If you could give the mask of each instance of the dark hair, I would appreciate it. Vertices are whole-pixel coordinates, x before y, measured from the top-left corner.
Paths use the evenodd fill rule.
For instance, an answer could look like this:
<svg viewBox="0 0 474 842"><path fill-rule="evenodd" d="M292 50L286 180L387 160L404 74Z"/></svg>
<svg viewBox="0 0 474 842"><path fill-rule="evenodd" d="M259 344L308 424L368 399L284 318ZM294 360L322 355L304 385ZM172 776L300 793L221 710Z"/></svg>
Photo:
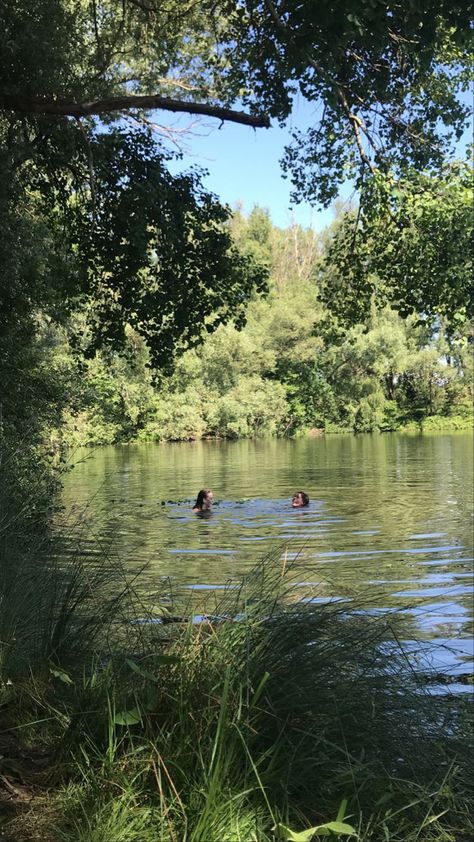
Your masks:
<svg viewBox="0 0 474 842"><path fill-rule="evenodd" d="M210 490L211 489L201 489L198 493L196 501L193 508L197 508L202 509L205 500Z"/></svg>
<svg viewBox="0 0 474 842"><path fill-rule="evenodd" d="M298 491L297 494L300 494L303 502L303 505L306 506L309 504L309 498L308 494L303 491Z"/></svg>

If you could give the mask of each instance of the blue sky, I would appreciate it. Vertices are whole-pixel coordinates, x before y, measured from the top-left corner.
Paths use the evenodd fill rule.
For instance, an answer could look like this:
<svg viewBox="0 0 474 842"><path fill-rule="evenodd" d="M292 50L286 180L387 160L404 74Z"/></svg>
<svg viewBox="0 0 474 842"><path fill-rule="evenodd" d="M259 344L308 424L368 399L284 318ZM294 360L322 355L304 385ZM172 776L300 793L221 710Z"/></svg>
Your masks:
<svg viewBox="0 0 474 842"><path fill-rule="evenodd" d="M177 170L195 164L208 170L209 174L204 180L205 186L217 194L221 200L232 206L242 202L245 213L249 213L254 205L258 204L269 209L273 223L281 227L287 227L292 220L304 226L320 230L330 223L333 217L332 211L312 207L306 203L292 206L290 201L291 181L283 179L279 161L283 156L285 145L290 142L290 131L292 124L301 128L311 119L313 107L308 102L303 106L296 103L289 128L282 129L275 124L269 129L254 129L241 125L229 123L220 124L218 120L196 121L190 132L184 135L180 144L185 155ZM173 126L184 127L192 123L193 119L180 117L173 121ZM346 197L351 192L347 188Z"/></svg>
<svg viewBox="0 0 474 842"><path fill-rule="evenodd" d="M180 142L181 150L185 153L183 161L172 169L179 170L195 164L208 170L209 174L204 180L204 185L218 195L221 200L233 207L238 203L242 203L244 212L249 213L254 205L258 204L269 209L273 222L280 227L286 227L293 221L320 231L334 219L332 210L313 207L306 203L292 206L290 201L291 181L283 179L279 162L283 155L285 146L290 140L290 131L293 125L303 129L315 119L315 105L296 97L289 127L282 129L275 124L269 129L257 129L230 123L221 124L216 120L204 120L181 116L170 122L168 114L165 123L182 129L191 126L191 131L184 133ZM463 156L466 144L471 140L471 132L467 131L457 147L457 154ZM345 202L352 194L352 188L348 185L342 188L341 197ZM163 118L163 114L155 112L155 119Z"/></svg>

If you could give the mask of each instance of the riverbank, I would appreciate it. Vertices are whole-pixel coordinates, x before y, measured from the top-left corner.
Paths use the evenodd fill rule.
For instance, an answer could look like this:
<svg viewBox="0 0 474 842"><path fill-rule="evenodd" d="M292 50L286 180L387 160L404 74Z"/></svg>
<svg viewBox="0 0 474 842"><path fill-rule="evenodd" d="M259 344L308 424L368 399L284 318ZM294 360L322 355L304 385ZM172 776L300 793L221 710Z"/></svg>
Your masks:
<svg viewBox="0 0 474 842"><path fill-rule="evenodd" d="M8 637L3 613L1 641L2 772L0 779L4 839L10 842L157 842L272 842L332 834L372 842L450 842L470 839L469 798L468 702L464 698L430 693L430 668L400 645L396 619L365 615L356 604L305 602L303 593L295 594L291 561L276 554L266 558L237 586L222 592L212 615L200 622L157 622L156 611L137 600L133 584L106 559L93 564L78 553L69 569L38 563L37 553L9 569L7 618L15 619L15 636ZM186 613L184 605L172 605L163 591L160 617ZM51 557L52 547L43 549L42 562ZM31 611L39 597L43 611Z"/></svg>
<svg viewBox="0 0 474 842"><path fill-rule="evenodd" d="M19 511L0 525L0 807L4 840L15 842L279 842L341 827L361 842L468 842L473 830L470 820L471 698L467 662L471 621L469 487L473 477L470 435L333 436L287 440L250 440L101 448L76 454L77 466L66 475L54 534L22 530ZM204 478L210 477L217 498L212 519L196 519L187 496ZM311 504L305 512L291 510L289 493L302 486L310 492Z"/></svg>
<svg viewBox="0 0 474 842"><path fill-rule="evenodd" d="M474 415L472 409L466 406L462 413L444 416L440 415L427 416L418 420L401 421L393 426L386 426L382 429L354 431L351 427L329 423L324 427L301 427L292 435L285 434L278 435L276 430L271 431L267 430L260 431L247 427L247 431L234 434L212 434L206 430L189 428L180 435L172 432L169 424L161 429L158 424L144 430L138 431L131 436L124 436L120 429L110 426L96 426L84 419L79 423L77 418L70 417L61 431L61 442L69 448L96 446L116 444L184 442L204 440L227 440L234 441L255 438L314 438L322 436L343 435L356 435L367 432L386 433L398 432L403 433L437 433L466 432L474 429ZM53 441L57 440L54 434Z"/></svg>

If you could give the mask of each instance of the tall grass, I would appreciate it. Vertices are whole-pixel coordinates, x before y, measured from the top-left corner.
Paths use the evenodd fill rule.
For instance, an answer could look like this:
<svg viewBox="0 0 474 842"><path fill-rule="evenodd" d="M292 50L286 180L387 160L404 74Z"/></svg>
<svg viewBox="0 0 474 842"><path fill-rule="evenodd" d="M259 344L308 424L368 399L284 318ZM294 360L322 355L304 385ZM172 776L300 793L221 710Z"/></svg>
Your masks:
<svg viewBox="0 0 474 842"><path fill-rule="evenodd" d="M62 555L56 538L46 535L28 538L28 542L17 541L5 532L0 538L0 678L4 681L28 677L32 671L39 676L47 666L62 663L77 668L90 660L92 653L106 650L113 628L118 626L122 615L129 605L129 587L119 565L108 560L91 561L77 547L72 554Z"/></svg>
<svg viewBox="0 0 474 842"><path fill-rule="evenodd" d="M78 554L67 565L48 560L48 553L12 564L0 583L3 692L7 675L13 700L17 683L36 701L32 720L54 719L54 755L48 785L54 788L46 800L39 797L8 826L11 839L75 842L157 842L267 842L285 834L284 827L300 831L335 818L346 801L345 817L361 839L390 842L469 839L467 714L460 700L431 696L413 665L400 643L396 619L373 618L353 603L314 604L295 589L291 571L277 556L266 558L241 584L226 590L213 606L214 621L207 623L158 624L151 621L133 589L109 562L88 562ZM21 711L20 734L26 725L24 702ZM30 689L41 676L41 693Z"/></svg>

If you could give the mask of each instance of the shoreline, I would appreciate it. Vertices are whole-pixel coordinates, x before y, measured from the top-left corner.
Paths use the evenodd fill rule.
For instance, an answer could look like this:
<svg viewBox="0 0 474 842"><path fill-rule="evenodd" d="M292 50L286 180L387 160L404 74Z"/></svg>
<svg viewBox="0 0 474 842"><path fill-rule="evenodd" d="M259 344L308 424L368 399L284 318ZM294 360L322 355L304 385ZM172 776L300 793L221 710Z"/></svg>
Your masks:
<svg viewBox="0 0 474 842"><path fill-rule="evenodd" d="M283 440L312 439L336 436L352 436L396 434L411 435L423 435L465 433L474 432L474 419L466 416L428 416L420 422L412 420L395 429L356 431L345 428L329 427L329 429L317 428L307 428L292 436L284 435L238 436L233 437L205 435L201 436L177 438L154 438L137 435L128 439L116 440L97 439L72 435L63 435L62 442L67 449L79 447L114 446L122 446L140 444L168 444L206 442L230 442L260 440Z"/></svg>

